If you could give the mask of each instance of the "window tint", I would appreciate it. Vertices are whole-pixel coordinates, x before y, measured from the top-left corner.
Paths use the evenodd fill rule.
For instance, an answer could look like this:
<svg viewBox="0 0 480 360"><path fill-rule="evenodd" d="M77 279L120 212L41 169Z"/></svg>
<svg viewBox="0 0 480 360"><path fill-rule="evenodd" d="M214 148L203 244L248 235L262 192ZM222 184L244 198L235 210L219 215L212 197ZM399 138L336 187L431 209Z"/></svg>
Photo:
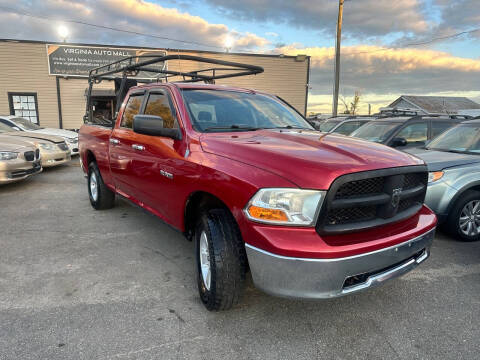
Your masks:
<svg viewBox="0 0 480 360"><path fill-rule="evenodd" d="M398 133L396 137L403 138L409 143L413 143L418 142L416 143L426 142L427 138L428 126L426 122L420 122L409 125L404 128Z"/></svg>
<svg viewBox="0 0 480 360"><path fill-rule="evenodd" d="M454 125L453 123L442 121L437 121L437 123L434 119L432 122L432 138L434 138L436 137Z"/></svg>
<svg viewBox="0 0 480 360"><path fill-rule="evenodd" d="M372 121L354 131L351 135L352 136L379 143L382 143L387 140L394 131L399 127L399 123L395 122L386 122Z"/></svg>
<svg viewBox="0 0 480 360"><path fill-rule="evenodd" d="M139 95L131 95L129 98L124 111L121 123L121 127L130 128L130 130L133 126L133 117L139 113L142 104L143 98L143 94Z"/></svg>
<svg viewBox="0 0 480 360"><path fill-rule="evenodd" d="M359 128L362 123L361 123L357 121L352 121L350 122L346 122L337 127L334 131L336 133L342 134L345 135L349 135L358 128Z"/></svg>
<svg viewBox="0 0 480 360"><path fill-rule="evenodd" d="M334 120L328 121L328 120L320 124L319 130L322 132L328 132L330 131L342 121L340 120Z"/></svg>
<svg viewBox="0 0 480 360"><path fill-rule="evenodd" d="M163 128L178 128L178 124L174 115L168 96L164 94L158 93L153 93L149 95L149 96L145 110L145 115L151 115L160 116L163 120Z"/></svg>

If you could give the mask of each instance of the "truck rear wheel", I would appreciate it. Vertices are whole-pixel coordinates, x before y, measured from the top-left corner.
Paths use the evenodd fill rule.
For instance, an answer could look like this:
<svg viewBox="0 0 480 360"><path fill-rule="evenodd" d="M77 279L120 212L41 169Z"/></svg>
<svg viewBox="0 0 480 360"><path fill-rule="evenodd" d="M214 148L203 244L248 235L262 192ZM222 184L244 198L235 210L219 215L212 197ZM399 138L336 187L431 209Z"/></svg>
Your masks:
<svg viewBox="0 0 480 360"><path fill-rule="evenodd" d="M89 163L88 174L88 190L90 202L93 208L97 210L108 209L114 207L115 193L108 188L104 183L97 165L95 162Z"/></svg>
<svg viewBox="0 0 480 360"><path fill-rule="evenodd" d="M458 199L448 217L446 226L448 230L461 241L475 241L480 240L480 192L476 191L467 191Z"/></svg>
<svg viewBox="0 0 480 360"><path fill-rule="evenodd" d="M197 277L200 298L208 310L227 310L238 302L244 289L246 268L246 256L243 242L238 228L232 216L227 210L215 209L203 213L197 224L195 232L195 246Z"/></svg>

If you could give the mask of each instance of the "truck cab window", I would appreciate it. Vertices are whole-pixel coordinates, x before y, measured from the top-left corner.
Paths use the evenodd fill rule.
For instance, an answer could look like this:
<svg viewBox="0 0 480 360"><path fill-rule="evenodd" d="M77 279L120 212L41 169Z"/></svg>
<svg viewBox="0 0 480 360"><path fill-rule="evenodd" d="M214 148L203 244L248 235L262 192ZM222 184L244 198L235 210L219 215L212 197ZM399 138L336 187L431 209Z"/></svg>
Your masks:
<svg viewBox="0 0 480 360"><path fill-rule="evenodd" d="M133 117L139 113L142 103L144 95L143 94L135 95L135 94L130 96L125 107L120 127L132 129L133 125Z"/></svg>
<svg viewBox="0 0 480 360"><path fill-rule="evenodd" d="M178 123L174 115L171 104L167 95L160 93L151 93L149 96L144 113L147 115L151 115L160 116L163 120L163 128L178 128Z"/></svg>

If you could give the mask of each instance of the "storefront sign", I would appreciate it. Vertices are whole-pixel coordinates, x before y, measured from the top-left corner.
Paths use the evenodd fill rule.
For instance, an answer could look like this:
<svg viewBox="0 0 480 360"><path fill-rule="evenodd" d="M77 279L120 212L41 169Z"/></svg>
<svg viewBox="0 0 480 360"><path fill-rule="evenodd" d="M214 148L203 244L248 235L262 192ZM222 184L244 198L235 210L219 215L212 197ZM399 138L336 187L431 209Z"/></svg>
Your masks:
<svg viewBox="0 0 480 360"><path fill-rule="evenodd" d="M49 74L51 75L88 77L90 70L96 67L109 64L127 57L147 55L166 56L166 51L162 50L140 49L105 47L96 47L76 46L52 44L47 44L47 50L49 69ZM145 73L141 72L136 78L154 78L159 76L153 72ZM158 63L153 66L166 69L166 63Z"/></svg>

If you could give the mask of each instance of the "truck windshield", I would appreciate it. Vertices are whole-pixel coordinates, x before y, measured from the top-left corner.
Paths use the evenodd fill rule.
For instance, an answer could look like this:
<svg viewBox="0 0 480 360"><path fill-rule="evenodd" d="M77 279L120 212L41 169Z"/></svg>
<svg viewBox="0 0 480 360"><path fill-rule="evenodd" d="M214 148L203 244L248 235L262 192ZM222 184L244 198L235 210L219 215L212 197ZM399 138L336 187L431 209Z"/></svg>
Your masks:
<svg viewBox="0 0 480 360"><path fill-rule="evenodd" d="M476 124L469 124L459 125L448 130L440 135L430 142L427 149L432 150L454 152L471 153L480 154L480 123Z"/></svg>
<svg viewBox="0 0 480 360"><path fill-rule="evenodd" d="M248 93L229 91L187 89L183 91L183 96L193 122L192 124L197 131L204 132L247 131L269 128L296 128L313 130L313 128L305 119L294 110L286 105L267 96L253 93Z"/></svg>
<svg viewBox="0 0 480 360"><path fill-rule="evenodd" d="M383 122L373 121L366 124L355 131L351 135L351 136L379 143L382 143L388 139L393 132L401 123L395 122Z"/></svg>

